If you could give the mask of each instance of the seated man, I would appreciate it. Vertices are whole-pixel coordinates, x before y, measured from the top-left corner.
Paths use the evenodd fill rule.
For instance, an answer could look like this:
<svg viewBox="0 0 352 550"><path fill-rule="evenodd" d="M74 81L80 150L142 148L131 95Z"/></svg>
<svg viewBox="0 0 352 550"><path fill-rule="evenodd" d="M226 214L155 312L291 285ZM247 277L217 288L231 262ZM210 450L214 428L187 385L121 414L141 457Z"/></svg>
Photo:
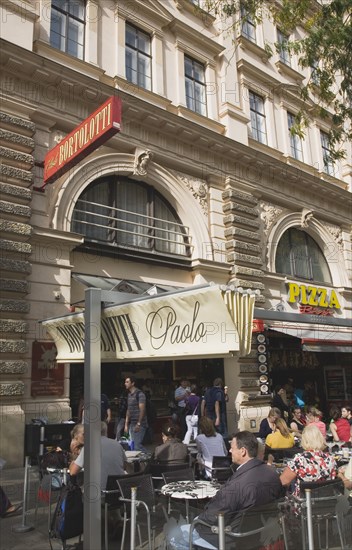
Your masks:
<svg viewBox="0 0 352 550"><path fill-rule="evenodd" d="M233 523L238 513L250 507L268 504L279 498L283 495L283 491L278 473L274 469L269 467L261 460L257 458L258 448L258 442L254 434L245 430L233 436L231 446L232 462L238 465L237 470L226 483L209 502L205 507L199 518L212 525L218 525L218 512L223 512L225 516L225 524ZM198 547L216 550L218 546L218 535L211 533L210 529L202 525L197 525L197 529L193 531L193 541ZM184 525L175 529L169 536L170 547L176 550L189 550L189 535L190 525Z"/></svg>
<svg viewBox="0 0 352 550"><path fill-rule="evenodd" d="M122 475L126 473L125 470L127 464L127 460L125 452L121 444L117 441L107 437L107 426L106 422L101 422L101 488L106 489L107 477L110 475ZM84 446L78 456L71 464L69 470L70 475L77 475L84 466Z"/></svg>

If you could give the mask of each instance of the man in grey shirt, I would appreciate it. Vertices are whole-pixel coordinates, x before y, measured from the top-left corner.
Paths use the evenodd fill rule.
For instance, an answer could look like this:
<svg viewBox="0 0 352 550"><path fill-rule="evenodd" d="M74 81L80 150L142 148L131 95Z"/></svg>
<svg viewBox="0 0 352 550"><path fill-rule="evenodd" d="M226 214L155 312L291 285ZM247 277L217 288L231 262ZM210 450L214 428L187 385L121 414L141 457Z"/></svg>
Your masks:
<svg viewBox="0 0 352 550"><path fill-rule="evenodd" d="M134 449L140 451L146 452L146 450L142 444L148 425L146 413L146 396L140 389L136 387L136 381L134 377L130 376L125 379L125 387L128 392L128 401L124 431L129 434L130 440L134 442Z"/></svg>
<svg viewBox="0 0 352 550"><path fill-rule="evenodd" d="M124 475L127 462L126 454L121 444L117 441L107 437L107 426L106 422L101 422L101 489L106 489L107 477L110 475ZM71 463L69 471L71 475L77 475L84 466L84 446L75 461Z"/></svg>

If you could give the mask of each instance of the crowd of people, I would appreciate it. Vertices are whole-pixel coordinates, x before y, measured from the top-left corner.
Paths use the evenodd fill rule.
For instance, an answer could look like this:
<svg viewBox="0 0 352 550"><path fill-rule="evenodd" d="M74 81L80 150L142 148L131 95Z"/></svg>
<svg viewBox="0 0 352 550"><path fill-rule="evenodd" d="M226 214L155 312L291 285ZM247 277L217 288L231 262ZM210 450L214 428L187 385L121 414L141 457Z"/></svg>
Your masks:
<svg viewBox="0 0 352 550"><path fill-rule="evenodd" d="M326 422L317 406L302 407L295 402L292 407L288 407L284 387L278 387L267 417L261 421L258 434L243 430L233 435L229 442L226 409L228 398L227 389L220 378L216 378L211 386L200 395L196 385L182 379L174 392L174 413L161 428L161 443L154 448L151 461L156 464L189 463L190 443L196 450L197 475L202 479L212 480L212 457L230 456L233 464L230 477L217 493L205 506L199 517L209 525L216 525L219 511L225 513L225 521L233 523L240 510L274 501L285 495L299 495L301 483L307 481L318 482L340 478L347 490L352 490L352 458L347 466L339 468L332 453L328 449L326 439L330 438L332 442L351 447L352 439L352 407L332 407ZM138 389L136 379L132 376L127 376L118 401L118 412L115 423L116 438L108 438L108 421L111 417L110 405L104 393L101 400L101 487L105 489L108 475L124 475L128 472L127 457L122 441L133 442L134 450L145 452L145 438L151 423L148 419L148 394L151 390L147 384ZM75 477L84 467L84 425L80 423L74 426L66 449L69 453L69 473ZM210 529L200 526L193 533L194 543L201 548L216 548L217 537ZM189 524L170 534L170 547L179 550L189 548ZM279 474L274 466L274 451L283 450L292 450L291 457L287 460L284 468ZM6 495L2 494L1 516L12 512L13 508Z"/></svg>

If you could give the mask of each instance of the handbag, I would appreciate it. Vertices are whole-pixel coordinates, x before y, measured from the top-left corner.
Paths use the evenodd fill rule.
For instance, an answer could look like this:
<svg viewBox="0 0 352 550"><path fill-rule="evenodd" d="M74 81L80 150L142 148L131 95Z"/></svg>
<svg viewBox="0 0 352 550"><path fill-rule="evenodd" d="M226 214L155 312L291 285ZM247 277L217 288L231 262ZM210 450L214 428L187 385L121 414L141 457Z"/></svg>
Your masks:
<svg viewBox="0 0 352 550"><path fill-rule="evenodd" d="M198 414L196 414L197 408L198 410L199 403L200 402L198 402L191 416L191 418L190 420L192 425L195 425L198 421Z"/></svg>

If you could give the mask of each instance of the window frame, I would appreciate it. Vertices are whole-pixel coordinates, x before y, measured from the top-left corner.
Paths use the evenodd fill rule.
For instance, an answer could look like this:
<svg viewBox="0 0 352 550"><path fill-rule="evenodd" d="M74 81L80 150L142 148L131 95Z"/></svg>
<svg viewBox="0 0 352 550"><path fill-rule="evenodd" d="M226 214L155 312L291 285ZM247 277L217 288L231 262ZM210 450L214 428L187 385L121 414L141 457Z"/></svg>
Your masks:
<svg viewBox="0 0 352 550"><path fill-rule="evenodd" d="M132 23L126 21L125 26L125 72L126 80L131 83L143 89L148 91L152 91L153 87L152 68L152 38L150 34ZM127 30L128 28L132 29L136 34L137 42L138 40L138 35L142 35L148 38L149 44L149 54L127 43ZM137 63L136 64L137 68L136 72L137 78L137 82L132 82L134 81L128 78L127 65L127 52L132 50L135 54ZM138 70L139 62L139 58L148 59L149 61L149 66L150 68L149 75L142 73ZM147 87L141 84L141 80L142 76L145 80L149 78L150 86L151 87Z"/></svg>
<svg viewBox="0 0 352 550"><path fill-rule="evenodd" d="M284 47L283 46L284 43L289 41L289 36L284 34L278 27L277 29L277 36L279 48L279 58L282 63L290 67L291 67L291 57L289 51Z"/></svg>
<svg viewBox="0 0 352 550"><path fill-rule="evenodd" d="M196 113L206 117L208 109L207 106L207 96L206 73L204 63L202 63L190 56L185 53L184 56L184 69L185 89L185 93L186 105L189 110ZM203 77L203 82L198 79L194 76L195 72L195 63L202 69ZM203 92L204 102L197 100L196 95L197 85L202 87L200 88ZM186 71L186 64L187 60L191 62L192 70L192 76L188 75ZM192 87L193 97L189 96L187 93L187 82L191 84ZM194 109L190 105L190 101L188 100L192 100L194 104ZM203 109L199 110L197 109L197 105L203 106Z"/></svg>
<svg viewBox="0 0 352 550"><path fill-rule="evenodd" d="M248 40L256 44L257 40L256 30L257 26L250 15L246 10L242 4L240 9L241 23L241 35Z"/></svg>
<svg viewBox="0 0 352 550"><path fill-rule="evenodd" d="M83 191L76 202L72 215L71 230L85 236L85 247L93 247L97 245L108 254L114 251L120 254L124 251L130 254L131 252L150 257L170 257L177 261L189 261L191 257L192 247L188 228L183 224L172 205L152 186L142 181L133 180L126 176L118 176L110 175L96 179ZM134 210L128 208L119 198L118 185L124 185L128 192L134 184L137 193L145 193L145 200L139 201L136 197L125 195L127 202L135 204ZM100 185L103 191L99 195L103 197L103 202L95 202L93 197L86 197L89 191L99 190ZM160 211L157 201L166 208L170 219L155 215ZM137 209L143 202L144 210ZM81 227L88 226L87 231L82 231ZM85 211L84 202L89 206ZM184 252L177 252L178 248Z"/></svg>
<svg viewBox="0 0 352 550"><path fill-rule="evenodd" d="M287 111L287 121L289 138L290 142L290 146L291 156L297 160L304 162L303 147L303 143L301 138L297 135L292 134L290 130L294 123L295 116L291 112Z"/></svg>
<svg viewBox="0 0 352 550"><path fill-rule="evenodd" d="M81 60L85 59L86 32L86 0L82 1L84 12L82 20L73 14L71 14L68 10L61 7L55 5L51 2L51 12L50 35L50 45L56 49L71 56ZM68 32L70 20L73 20L82 24L83 30L82 56L72 54L68 50ZM65 17L65 48L63 49L54 45L52 39L52 16L55 11ZM76 45L80 45L77 41ZM70 1L71 0L67 0L69 4ZM78 2L76 0L72 3ZM62 37L61 33L59 36Z"/></svg>
<svg viewBox="0 0 352 550"><path fill-rule="evenodd" d="M330 267L324 253L316 241L306 231L302 231L299 227L294 226L289 228L282 234L277 247L275 257L275 272L278 274L297 278L309 281L314 281L326 284L332 284L332 279ZM298 255L299 250L295 249L293 238L293 231L299 231L300 236L304 235L304 256L305 264L307 268L308 276L299 271L299 265L302 260ZM289 259L290 270L287 272L284 268L281 272L278 265L279 258L278 257L280 245L284 238L287 236L289 245L285 249L285 258ZM314 275L314 265L312 261L317 250L319 254L317 263L322 274L326 268L328 275L328 280L323 277L322 279L318 278ZM319 259L323 260L324 264L320 263Z"/></svg>
<svg viewBox="0 0 352 550"><path fill-rule="evenodd" d="M328 134L320 129L320 137L321 147L323 159L324 172L328 175L333 176L335 175L335 168L334 163L331 159L331 150L330 150Z"/></svg>
<svg viewBox="0 0 352 550"><path fill-rule="evenodd" d="M268 143L268 138L266 124L265 103L265 99L251 90L249 90L249 98L251 126L251 137L260 143L267 145ZM255 103L256 106L259 99L262 106L262 112L252 108L252 104ZM264 124L265 132L262 132L259 128L261 124L258 125L258 121ZM261 135L265 135L265 141L257 138Z"/></svg>

